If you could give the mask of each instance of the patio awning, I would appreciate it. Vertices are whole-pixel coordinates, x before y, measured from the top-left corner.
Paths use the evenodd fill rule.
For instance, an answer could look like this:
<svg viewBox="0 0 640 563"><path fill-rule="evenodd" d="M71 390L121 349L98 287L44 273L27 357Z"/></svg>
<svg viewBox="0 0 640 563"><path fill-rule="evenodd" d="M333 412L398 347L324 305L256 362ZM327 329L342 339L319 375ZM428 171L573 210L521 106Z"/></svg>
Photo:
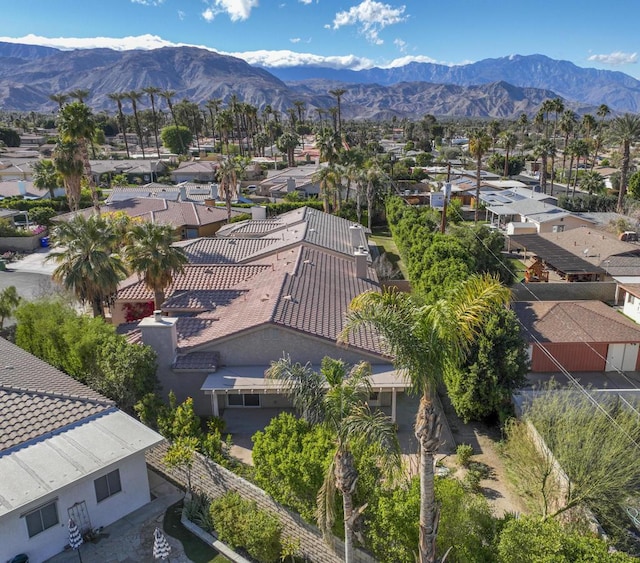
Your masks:
<svg viewBox="0 0 640 563"><path fill-rule="evenodd" d="M225 367L209 375L204 382L200 389L206 394L219 393L241 393L245 392L266 394L273 393L282 393L283 389L280 381L266 379L264 375L269 366L256 366ZM372 365L371 385L374 391L396 389L396 391L403 391L408 388L408 384L404 380L391 365ZM320 366L310 366L315 370L319 370Z"/></svg>

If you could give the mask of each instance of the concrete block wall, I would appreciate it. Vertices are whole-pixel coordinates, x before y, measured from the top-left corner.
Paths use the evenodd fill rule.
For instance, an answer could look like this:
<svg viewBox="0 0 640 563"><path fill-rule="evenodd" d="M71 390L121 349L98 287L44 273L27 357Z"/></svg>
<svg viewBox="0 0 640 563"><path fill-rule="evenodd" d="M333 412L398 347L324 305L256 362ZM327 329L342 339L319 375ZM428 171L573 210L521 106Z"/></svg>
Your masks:
<svg viewBox="0 0 640 563"><path fill-rule="evenodd" d="M237 491L243 498L255 501L259 507L278 516L283 526L283 533L300 541L300 554L315 563L339 563L343 561L344 547L342 541L334 537L326 541L319 529L305 522L298 514L287 509L275 501L263 490L230 471L198 454L191 471L192 489L203 491L212 498L216 498L230 491ZM146 453L147 462L154 470L186 488L186 475L183 470L170 468L162 461L169 444L165 441ZM354 563L376 563L372 556L361 550L355 550Z"/></svg>

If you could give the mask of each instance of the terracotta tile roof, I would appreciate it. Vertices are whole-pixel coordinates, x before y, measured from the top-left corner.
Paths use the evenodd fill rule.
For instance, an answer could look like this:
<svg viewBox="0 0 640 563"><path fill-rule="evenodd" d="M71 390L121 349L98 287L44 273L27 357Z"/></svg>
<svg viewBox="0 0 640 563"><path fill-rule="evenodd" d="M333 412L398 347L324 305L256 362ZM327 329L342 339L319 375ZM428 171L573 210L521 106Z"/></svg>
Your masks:
<svg viewBox="0 0 640 563"><path fill-rule="evenodd" d="M252 277L264 270L271 267L267 264L236 265L215 264L211 265L190 265L186 266L183 273L176 276L171 285L165 292L166 299L170 298L177 294L187 291L210 291L230 289L235 288L239 283ZM134 275L121 282L117 296L117 300L128 301L147 301L153 299L153 294L139 278Z"/></svg>
<svg viewBox="0 0 640 563"><path fill-rule="evenodd" d="M209 237L177 243L184 251L191 264L235 264L245 261L278 243L281 239L267 238L250 238L244 239Z"/></svg>
<svg viewBox="0 0 640 563"><path fill-rule="evenodd" d="M524 332L524 337L533 342L533 336L543 342L567 343L572 342L611 342L615 343L632 342L640 342L640 326L612 308L599 301L544 301L540 302L515 302L511 304L521 323L529 330Z"/></svg>
<svg viewBox="0 0 640 563"><path fill-rule="evenodd" d="M197 370L216 371L220 357L218 352L192 352L177 358L173 366L173 370Z"/></svg>
<svg viewBox="0 0 640 563"><path fill-rule="evenodd" d="M206 311L213 310L217 307L223 306L228 304L240 296L245 292L236 290L186 290L175 293L163 303L162 310L168 312L177 310L182 311L186 310L195 311Z"/></svg>
<svg viewBox="0 0 640 563"><path fill-rule="evenodd" d="M2 359L0 367L0 452L19 445L81 421L89 417L115 409L113 402L4 339L0 339L0 355Z"/></svg>

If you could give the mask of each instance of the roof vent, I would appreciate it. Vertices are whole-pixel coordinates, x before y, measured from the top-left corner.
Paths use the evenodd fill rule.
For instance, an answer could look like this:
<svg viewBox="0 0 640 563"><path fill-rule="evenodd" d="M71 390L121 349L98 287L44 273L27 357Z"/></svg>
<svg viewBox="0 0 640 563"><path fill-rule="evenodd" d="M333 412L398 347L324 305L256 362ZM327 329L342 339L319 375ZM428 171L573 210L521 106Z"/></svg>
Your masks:
<svg viewBox="0 0 640 563"><path fill-rule="evenodd" d="M157 322L162 322L162 311L160 310L154 310L153 314L154 316L154 320Z"/></svg>

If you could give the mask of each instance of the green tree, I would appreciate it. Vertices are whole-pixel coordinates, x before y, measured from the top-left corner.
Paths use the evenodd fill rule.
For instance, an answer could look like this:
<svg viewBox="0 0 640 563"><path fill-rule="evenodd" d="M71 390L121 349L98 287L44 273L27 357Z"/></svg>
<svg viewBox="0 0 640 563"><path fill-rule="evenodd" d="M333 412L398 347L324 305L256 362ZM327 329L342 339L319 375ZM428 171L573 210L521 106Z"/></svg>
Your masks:
<svg viewBox="0 0 640 563"><path fill-rule="evenodd" d="M198 439L190 436L184 436L178 438L170 444L163 460L169 467L184 470L187 481L187 492L191 492L192 488L191 479L191 472L195 458L196 451L198 446Z"/></svg>
<svg viewBox="0 0 640 563"><path fill-rule="evenodd" d="M463 363L446 371L444 377L448 393L456 412L465 422L484 419L495 414L506 416L511 414L511 397L514 392L525 384L528 367L527 345L520 335L519 324L513 311L500 308L487 314L477 339L471 346Z"/></svg>
<svg viewBox="0 0 640 563"><path fill-rule="evenodd" d="M144 140L141 127L138 113L137 104L142 97L142 93L138 91L130 91L125 94L126 99L128 99L131 103L134 116L134 121L136 132L138 138L139 144L142 154L142 158L145 159Z"/></svg>
<svg viewBox="0 0 640 563"><path fill-rule="evenodd" d="M517 519L513 519L507 522L500 535L498 546L498 563L586 563L590 562L613 563L630 563L636 559L622 553L610 553L608 543L592 535L579 532L572 532L564 530L559 522L552 520L542 521L533 517L522 516Z"/></svg>
<svg viewBox="0 0 640 563"><path fill-rule="evenodd" d="M540 181L540 188L542 193L547 193L548 162L548 158L550 154L555 153L555 146L553 142L547 139L542 139L535 145L533 154L536 159L541 158Z"/></svg>
<svg viewBox="0 0 640 563"><path fill-rule="evenodd" d="M324 426L313 425L288 413L282 413L268 424L263 431L257 432L252 438L253 444L252 457L255 470L256 483L279 502L293 509L308 521L314 523L317 509L317 495L322 485L325 474L330 463L333 444L333 436L330 430Z"/></svg>
<svg viewBox="0 0 640 563"><path fill-rule="evenodd" d="M53 161L48 159L42 159L35 162L32 167L33 171L33 183L35 187L41 190L48 190L51 201L55 197L54 192L55 188L59 186L60 178Z"/></svg>
<svg viewBox="0 0 640 563"><path fill-rule="evenodd" d="M126 93L111 93L107 95L109 99L116 102L117 106L118 116L119 132L123 135L127 157L130 158L130 152L128 144L127 134L126 121L123 111L122 101L126 98Z"/></svg>
<svg viewBox="0 0 640 563"><path fill-rule="evenodd" d="M154 293L154 303L156 310L160 309L164 301L164 291L172 282L175 275L183 272L188 260L182 249L172 245L175 238L174 230L171 225L163 225L155 223L145 222L133 226L128 234L129 243L124 250L127 263L144 281L146 286Z"/></svg>
<svg viewBox="0 0 640 563"><path fill-rule="evenodd" d="M359 478L354 451L364 444L378 447L379 462L389 468L400 466L400 452L395 431L390 419L380 411L371 412L366 404L371 390L369 379L370 367L364 362L356 365L349 369L343 361L325 357L318 372L313 371L309 365L293 364L288 357L272 363L266 374L268 378L277 380L304 418L311 423L321 423L329 427L334 437L332 457L326 472L322 486L318 494L317 521L324 533L329 533L335 518L335 491L339 491L342 496L345 539L345 562L350 563L353 559L354 525L364 509L354 507L353 498Z"/></svg>
<svg viewBox="0 0 640 563"><path fill-rule="evenodd" d="M9 286L0 292L0 330L2 330L4 325L5 320L11 318L20 303L21 298L18 294L15 286Z"/></svg>
<svg viewBox="0 0 640 563"><path fill-rule="evenodd" d="M117 243L116 234L108 220L94 214L87 218L83 215L77 215L68 221L59 223L52 233L53 249L47 258L59 263L52 275L53 279L61 283L65 289L72 291L81 302L91 304L94 316L103 316L105 303L116 293L119 282L126 277L127 271L121 259L114 251Z"/></svg>
<svg viewBox="0 0 640 563"><path fill-rule="evenodd" d="M396 367L410 381L413 391L420 393L421 397L415 425L415 434L420 446L420 469L421 491L419 552L421 563L433 563L436 558L436 538L438 530L439 510L434 498L434 460L440 441L440 426L439 415L432 401L432 395L438 382L442 381L445 370L461 361L470 344L476 339L487 312L507 302L509 293L495 278L472 276L452 289L447 297L432 304L420 305L411 295L392 291L366 292L355 298L350 305L345 326L339 337L340 342L347 342L349 333L363 326L369 326L382 336L389 354L393 357Z"/></svg>
<svg viewBox="0 0 640 563"><path fill-rule="evenodd" d="M165 126L160 132L160 136L164 145L173 153L178 154L187 154L187 150L193 139L193 136L188 127L182 126L173 126Z"/></svg>
<svg viewBox="0 0 640 563"><path fill-rule="evenodd" d="M598 172L590 171L583 175L580 181L580 188L585 191L590 195L595 194L603 194L606 190L605 180ZM629 190L631 193L631 182L632 176L629 181Z"/></svg>
<svg viewBox="0 0 640 563"><path fill-rule="evenodd" d="M142 90L148 96L151 103L154 136L156 149L158 158L160 158L159 131L158 130L158 118L156 108L156 97L161 93L161 89L153 86L142 88Z"/></svg>
<svg viewBox="0 0 640 563"><path fill-rule="evenodd" d="M628 195L635 199L640 199L640 170L631 175L628 182ZM595 193L599 193L597 190Z"/></svg>
<svg viewBox="0 0 640 563"><path fill-rule="evenodd" d="M627 113L612 119L610 126L610 137L612 142L617 143L621 146L622 156L620 171L620 186L618 196L618 209L622 210L628 182L628 175L630 163L630 149L632 144L640 140L640 116Z"/></svg>
<svg viewBox="0 0 640 563"><path fill-rule="evenodd" d="M0 142L4 143L5 146L10 147L19 147L21 142L19 134L16 130L6 127L0 127Z"/></svg>
<svg viewBox="0 0 640 563"><path fill-rule="evenodd" d="M221 162L220 166L217 172L218 179L220 183L220 191L225 203L227 211L227 221L231 222L231 207L233 199L238 197L238 187L240 179L244 176L246 167L248 163L247 158L239 157L227 157L227 159Z"/></svg>
<svg viewBox="0 0 640 563"><path fill-rule="evenodd" d="M294 152L296 148L300 143L298 135L293 132L285 132L276 139L276 146L278 150L287 156L287 166L292 167L296 166Z"/></svg>

